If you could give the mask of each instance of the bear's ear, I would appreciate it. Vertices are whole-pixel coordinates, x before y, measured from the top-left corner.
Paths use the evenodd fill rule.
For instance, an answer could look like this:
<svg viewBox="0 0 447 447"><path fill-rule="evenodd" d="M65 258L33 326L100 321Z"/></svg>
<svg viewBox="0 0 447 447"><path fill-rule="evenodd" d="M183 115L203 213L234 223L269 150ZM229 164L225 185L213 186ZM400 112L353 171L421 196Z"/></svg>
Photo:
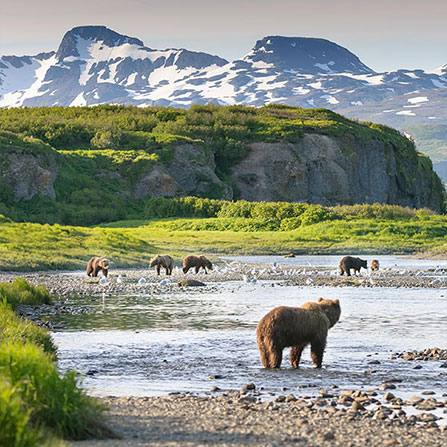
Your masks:
<svg viewBox="0 0 447 447"><path fill-rule="evenodd" d="M339 304L339 299L336 299L332 301L336 304Z"/></svg>
<svg viewBox="0 0 447 447"><path fill-rule="evenodd" d="M318 302L320 302L324 300L322 297L319 297L318 300Z"/></svg>

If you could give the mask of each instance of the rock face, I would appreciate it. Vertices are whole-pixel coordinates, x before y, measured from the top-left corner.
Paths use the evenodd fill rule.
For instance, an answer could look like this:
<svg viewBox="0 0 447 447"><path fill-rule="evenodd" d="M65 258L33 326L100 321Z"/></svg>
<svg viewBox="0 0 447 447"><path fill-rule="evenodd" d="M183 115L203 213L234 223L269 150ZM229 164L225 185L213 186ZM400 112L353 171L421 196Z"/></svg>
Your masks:
<svg viewBox="0 0 447 447"><path fill-rule="evenodd" d="M253 143L249 155L233 168L232 179L238 192L237 198L253 201L286 201L315 203L326 205L364 203L385 203L413 207L427 207L437 210L441 208L442 198L439 193L433 193L435 179L419 168L416 152L414 159L406 161L400 158L392 146L388 146L381 140L363 140L351 136L333 137L317 134L307 134L297 143Z"/></svg>
<svg viewBox="0 0 447 447"><path fill-rule="evenodd" d="M12 189L15 201L27 200L31 199L34 195L39 194L55 199L56 195L54 185L57 176L56 167L54 160L50 161L41 155L24 155L15 153L7 154L7 168L0 174L0 178Z"/></svg>
<svg viewBox="0 0 447 447"><path fill-rule="evenodd" d="M165 197L194 196L224 199L243 199L251 201L283 201L312 203L326 205L365 203L386 203L418 208L427 207L440 212L443 207L443 195L439 179L433 172L430 160L414 151L409 151L403 156L391 142L376 138L366 139L348 135L336 137L319 134L305 134L297 143L290 143L285 141L252 143L247 156L232 167L230 178L224 181L216 174L216 167L212 150L203 143L182 143L173 147L171 161L154 163L143 169L133 178L102 167L93 176L99 179L108 178L128 200L136 200L159 196ZM30 199L37 194L58 200L55 185L59 174L71 161L60 154L56 158L50 153L26 154L15 151L7 154L0 166L0 182L10 187L17 202Z"/></svg>

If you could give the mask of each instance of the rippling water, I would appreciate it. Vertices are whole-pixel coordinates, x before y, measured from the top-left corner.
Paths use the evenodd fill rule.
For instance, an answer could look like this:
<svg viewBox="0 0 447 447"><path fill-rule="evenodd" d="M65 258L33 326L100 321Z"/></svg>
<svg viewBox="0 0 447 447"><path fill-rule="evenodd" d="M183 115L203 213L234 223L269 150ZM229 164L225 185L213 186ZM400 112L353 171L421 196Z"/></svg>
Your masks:
<svg viewBox="0 0 447 447"><path fill-rule="evenodd" d="M159 395L174 391L206 392L215 384L222 389L238 389L244 384L251 381L276 394L284 387L297 394L296 386L313 384L322 389L334 384L340 387L378 386L389 377L404 379L399 386L400 394L430 389L440 394L445 386L445 376L441 376L440 362L419 362L423 369L413 370L416 363L389 359L391 352L435 347L447 348L447 289L429 289L302 287L287 287L267 282L248 284L241 282L227 282L204 289L177 290L173 288L160 295L118 296L74 299L75 304L91 306L91 314L54 316L52 322L64 322L64 329L53 334L58 347L61 368L74 368L85 374L84 385L95 395ZM281 370L266 370L261 367L256 342L255 329L260 318L277 305L299 306L307 301L314 301L320 296L341 300L342 319L330 330L322 370L313 369L308 347L303 354L301 368L297 370L290 368L286 351ZM372 360L379 360L380 364L367 364ZM208 378L216 375L221 377L214 380ZM364 374L373 368L376 372Z"/></svg>

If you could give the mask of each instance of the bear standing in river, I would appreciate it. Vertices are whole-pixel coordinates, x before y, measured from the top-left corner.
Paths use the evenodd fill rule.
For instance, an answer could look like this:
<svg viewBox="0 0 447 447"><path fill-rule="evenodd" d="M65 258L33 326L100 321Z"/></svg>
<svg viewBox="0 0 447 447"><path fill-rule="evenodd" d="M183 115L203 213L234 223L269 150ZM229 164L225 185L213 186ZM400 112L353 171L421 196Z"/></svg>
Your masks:
<svg viewBox="0 0 447 447"><path fill-rule="evenodd" d="M359 273L361 268L363 267L363 268L367 269L367 261L356 257L346 256L340 261L339 268L340 266L340 275L347 274L347 276L351 276L350 271L352 269L354 270L355 274Z"/></svg>
<svg viewBox="0 0 447 447"><path fill-rule="evenodd" d="M204 270L205 274L207 273L207 267L210 271L211 270L213 269L212 264L204 255L200 256L190 255L186 257L185 257L183 261L183 272L186 274L189 270L191 268L195 267L195 273L197 274L201 268Z"/></svg>
<svg viewBox="0 0 447 447"><path fill-rule="evenodd" d="M160 275L160 271L162 267L165 269L166 275L171 275L174 267L174 261L172 257L168 255L156 255L150 262L150 267L154 267L155 266L157 273L157 275Z"/></svg>
<svg viewBox="0 0 447 447"><path fill-rule="evenodd" d="M93 257L88 261L87 270L86 272L88 276L97 277L100 270L102 271L103 276L107 277L108 275L108 271L110 263L109 260L101 257Z"/></svg>
<svg viewBox="0 0 447 447"><path fill-rule="evenodd" d="M307 344L311 343L311 357L314 364L317 368L321 367L328 331L339 319L341 312L339 300L325 300L320 297L318 303L312 302L305 303L300 307L277 307L263 317L257 327L257 342L262 363L265 368L279 368L281 364L283 349L291 346L290 357L290 362L293 367L298 368L303 349Z"/></svg>

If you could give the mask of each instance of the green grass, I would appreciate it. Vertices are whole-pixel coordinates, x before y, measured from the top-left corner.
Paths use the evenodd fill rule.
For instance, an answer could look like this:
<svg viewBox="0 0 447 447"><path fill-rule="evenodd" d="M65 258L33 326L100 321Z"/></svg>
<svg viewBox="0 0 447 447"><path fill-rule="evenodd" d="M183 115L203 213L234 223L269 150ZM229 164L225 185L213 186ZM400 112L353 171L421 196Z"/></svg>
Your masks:
<svg viewBox="0 0 447 447"><path fill-rule="evenodd" d="M447 216L432 214L420 210L394 209L390 218L365 217L385 213L386 209L361 208L354 213L350 207L341 207L341 211L335 208L329 213L317 214L323 221L314 223L308 214L309 221L290 222L290 218L272 220L251 218L176 218L147 221L123 221L92 228L6 222L0 223L1 236L0 253L0 269L22 271L84 268L90 256L105 256L111 260L113 267L146 267L151 257L158 253L169 253L178 259L193 252L205 252L211 254L274 254L292 251L303 254L359 253L406 254L426 252L438 254L447 253ZM281 231L284 227L293 229ZM343 213L343 219L337 213Z"/></svg>
<svg viewBox="0 0 447 447"><path fill-rule="evenodd" d="M51 304L52 300L48 291L44 286L32 286L23 278L17 278L11 283L0 283L0 300L2 299L14 309L16 309L19 304L30 305Z"/></svg>
<svg viewBox="0 0 447 447"><path fill-rule="evenodd" d="M19 318L12 309L20 304L41 304L50 302L49 292L42 286L33 287L25 279L20 278L11 283L0 283L0 446L9 447L37 447L61 445L59 438L78 440L96 437L112 436L113 434L104 424L102 420L103 407L94 399L89 397L79 386L79 379L74 371L59 372L55 359L56 349L49 332L30 321Z"/></svg>
<svg viewBox="0 0 447 447"><path fill-rule="evenodd" d="M45 352L51 355L56 354L56 347L52 340L49 332L30 321L19 318L5 302L0 302L0 342L11 342L30 343L39 347ZM0 287L4 286L6 283L0 283Z"/></svg>
<svg viewBox="0 0 447 447"><path fill-rule="evenodd" d="M78 380L74 371L69 371L64 374L60 374L52 357L45 353L34 344L8 341L0 343L0 378L9 381L12 388L18 390L25 408L29 413L32 424L37 427L45 427L57 436L76 440L94 437L103 437L105 429L101 420L102 408L96 401L88 396L78 386Z"/></svg>

